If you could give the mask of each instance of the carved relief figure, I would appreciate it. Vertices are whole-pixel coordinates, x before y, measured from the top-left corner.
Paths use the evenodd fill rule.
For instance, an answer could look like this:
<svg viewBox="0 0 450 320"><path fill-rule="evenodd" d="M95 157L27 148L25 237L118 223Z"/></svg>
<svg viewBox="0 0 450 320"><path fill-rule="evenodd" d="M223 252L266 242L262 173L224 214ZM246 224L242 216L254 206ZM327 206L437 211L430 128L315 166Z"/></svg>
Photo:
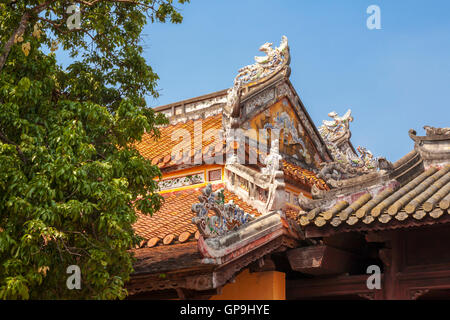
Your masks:
<svg viewBox="0 0 450 320"><path fill-rule="evenodd" d="M250 122L250 127L260 133L259 139L260 143L264 143L274 138L270 136L273 132L279 140L280 145L279 149L281 153L291 156L308 164L314 164L318 166L321 160L310 139L286 98L284 98L263 112L254 117ZM260 132L259 129L267 129Z"/></svg>

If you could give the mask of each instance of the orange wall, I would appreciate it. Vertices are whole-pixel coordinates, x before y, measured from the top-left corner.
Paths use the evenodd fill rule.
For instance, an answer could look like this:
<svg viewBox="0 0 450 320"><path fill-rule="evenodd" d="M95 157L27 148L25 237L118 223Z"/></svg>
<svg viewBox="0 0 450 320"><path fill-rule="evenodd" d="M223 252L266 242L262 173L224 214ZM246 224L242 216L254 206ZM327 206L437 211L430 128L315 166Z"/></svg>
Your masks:
<svg viewBox="0 0 450 320"><path fill-rule="evenodd" d="M211 300L285 300L285 274L277 271L272 271L249 273L248 269L246 269L237 276L234 283L227 284L223 289L221 294L212 297Z"/></svg>

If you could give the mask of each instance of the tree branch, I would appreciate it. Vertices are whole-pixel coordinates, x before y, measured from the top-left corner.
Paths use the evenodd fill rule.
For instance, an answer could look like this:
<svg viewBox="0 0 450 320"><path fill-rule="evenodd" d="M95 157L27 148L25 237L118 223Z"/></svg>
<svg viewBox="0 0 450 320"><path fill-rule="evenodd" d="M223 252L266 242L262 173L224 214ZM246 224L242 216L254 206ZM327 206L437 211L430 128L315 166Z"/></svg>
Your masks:
<svg viewBox="0 0 450 320"><path fill-rule="evenodd" d="M42 11L48 7L52 3L57 0L50 0L43 3L24 13L21 19L18 27L13 33L7 42L4 46L0 58L0 73L1 73L13 45L16 37L22 35L25 31L28 24L30 18L34 15L38 15ZM72 0L76 3L82 4L86 6L91 7L96 4L102 2L119 3L130 4L138 6L155 11L155 7L154 6L143 3L138 0L94 0L90 1L86 0ZM38 18L50 23L59 31L64 33L68 33L67 31L63 32L58 28L62 26L61 24L57 24L44 18ZM94 39L86 30L82 30L85 31L94 41Z"/></svg>
<svg viewBox="0 0 450 320"><path fill-rule="evenodd" d="M51 0L37 6L29 11L28 11L23 14L18 27L13 33L9 39L6 43L2 51L0 58L0 72L2 71L15 40L16 36L21 36L25 31L29 21L32 15L40 13L43 10L50 4L55 0Z"/></svg>
<svg viewBox="0 0 450 320"><path fill-rule="evenodd" d="M25 30L28 23L28 21L30 17L30 13L26 12L22 17L19 26L11 36L5 45L2 52L3 52L1 56L0 57L0 72L3 68L5 63L11 49L14 43L16 36L19 36L23 34Z"/></svg>
<svg viewBox="0 0 450 320"><path fill-rule="evenodd" d="M22 151L18 145L9 139L8 138L4 133L0 131L0 140L7 144L10 144L15 146L18 153L22 161L26 164L28 163L28 159L27 159Z"/></svg>
<svg viewBox="0 0 450 320"><path fill-rule="evenodd" d="M143 3L142 3L137 0L95 0L91 1L81 0L73 0L77 3L83 4L90 7L96 4L96 3L103 2L120 3L131 4L141 6L147 8L145 9L150 9L155 10L153 6Z"/></svg>
<svg viewBox="0 0 450 320"><path fill-rule="evenodd" d="M82 31L83 32L89 36L94 42L95 40L95 39L87 30L83 28L68 30L62 30L61 27L63 26L63 22L59 23L56 22L45 18L39 17L38 16L38 20L46 22L52 25L56 30L62 34L68 34L72 32Z"/></svg>

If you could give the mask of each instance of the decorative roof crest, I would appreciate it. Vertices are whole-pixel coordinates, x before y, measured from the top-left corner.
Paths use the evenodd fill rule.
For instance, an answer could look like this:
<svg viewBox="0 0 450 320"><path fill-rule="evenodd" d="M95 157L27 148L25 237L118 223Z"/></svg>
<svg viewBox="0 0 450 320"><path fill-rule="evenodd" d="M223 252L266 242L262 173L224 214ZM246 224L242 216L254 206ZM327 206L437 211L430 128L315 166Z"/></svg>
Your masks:
<svg viewBox="0 0 450 320"><path fill-rule="evenodd" d="M429 136L445 135L450 136L450 127L443 128L439 128L428 126L424 126L425 132L426 130L426 135Z"/></svg>
<svg viewBox="0 0 450 320"><path fill-rule="evenodd" d="M433 141L446 140L450 139L450 127L437 128L435 127L427 126L422 127L424 128L426 132L426 136L417 136L417 132L415 130L411 129L409 131L409 135L414 142L429 141Z"/></svg>
<svg viewBox="0 0 450 320"><path fill-rule="evenodd" d="M272 48L273 44L269 42L262 45L258 50L266 53L266 56L255 56L255 63L251 65L248 65L240 69L238 74L235 78L234 85L245 85L264 78L280 70L284 65L289 64L289 51L288 40L286 36L282 36L282 38L280 46L274 49Z"/></svg>
<svg viewBox="0 0 450 320"><path fill-rule="evenodd" d="M196 215L191 221L196 224L199 231L204 238L212 238L220 236L237 229L248 222L255 220L254 215L247 214L238 206L231 201L225 204L224 201L224 189L222 188L212 193L212 187L209 183L202 191L202 195L199 196L200 203L193 204L191 209ZM209 216L208 214L211 210L215 215Z"/></svg>
<svg viewBox="0 0 450 320"><path fill-rule="evenodd" d="M333 182L338 180L351 178L381 169L390 169L392 164L384 158L375 158L371 152L364 147L358 146L355 152L350 142L351 135L350 124L353 120L350 109L340 118L336 112L332 112L327 115L334 119L331 121L324 120L323 125L319 127L319 131L325 143L331 152L335 162L331 163L326 163L320 172L318 176L326 181L333 186Z"/></svg>
<svg viewBox="0 0 450 320"><path fill-rule="evenodd" d="M440 166L444 164L449 163L450 155L450 127L438 128L433 127L429 126L423 126L426 132L426 136L418 136L414 129L409 130L409 136L415 143L414 149L419 152L421 157L424 161L425 168L426 168L432 165L436 166Z"/></svg>
<svg viewBox="0 0 450 320"><path fill-rule="evenodd" d="M266 53L266 56L256 56L254 64L246 66L238 70L238 74L235 78L233 87L228 90L227 103L225 110L227 114L236 117L239 115L239 104L241 89L246 86L259 83L262 80L267 79L277 73L290 63L290 55L289 51L288 40L286 36L282 36L282 38L280 46L274 49L272 43L268 42L262 45L259 50Z"/></svg>
<svg viewBox="0 0 450 320"><path fill-rule="evenodd" d="M351 109L349 109L343 117L339 117L337 113L333 111L328 114L329 117L333 118L333 121L323 120L323 125L319 127L319 131L322 137L327 145L335 145L337 148L346 142L348 142L351 136L351 132L349 127L351 122L353 121L353 117L351 115Z"/></svg>

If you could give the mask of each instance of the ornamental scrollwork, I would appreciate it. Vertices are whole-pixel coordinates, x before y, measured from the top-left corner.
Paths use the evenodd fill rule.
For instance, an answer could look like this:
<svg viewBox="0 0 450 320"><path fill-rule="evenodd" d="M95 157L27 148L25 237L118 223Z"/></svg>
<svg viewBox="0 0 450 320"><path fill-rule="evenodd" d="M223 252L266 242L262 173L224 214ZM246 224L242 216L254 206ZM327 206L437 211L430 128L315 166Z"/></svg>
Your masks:
<svg viewBox="0 0 450 320"><path fill-rule="evenodd" d="M449 135L450 137L450 127L444 128L439 128L428 126L424 126L425 131L427 136L444 135Z"/></svg>
<svg viewBox="0 0 450 320"><path fill-rule="evenodd" d="M180 187L203 183L204 181L204 176L201 174L193 174L195 175L190 175L163 180L158 183L159 190L161 191Z"/></svg>
<svg viewBox="0 0 450 320"><path fill-rule="evenodd" d="M328 182L329 179L338 180L351 178L374 171L378 169L383 169L387 170L391 169L392 164L384 158L375 158L372 153L364 147L358 146L356 152L351 145L350 140L351 137L350 124L353 120L350 108L341 118L336 112L332 112L327 115L334 120L330 121L324 120L322 126L318 129L321 136L334 158L334 163L325 164L318 176L322 178Z"/></svg>
<svg viewBox="0 0 450 320"><path fill-rule="evenodd" d="M249 222L255 220L255 216L244 212L241 208L232 201L225 203L224 194L224 189L222 188L214 192L213 193L211 184L208 184L202 191L202 193L199 198L200 203L193 204L191 210L197 215L191 220L197 227L201 235L205 238L212 238L224 235L229 232L235 230ZM209 215L210 211L214 214Z"/></svg>
<svg viewBox="0 0 450 320"><path fill-rule="evenodd" d="M228 90L227 101L225 112L233 117L237 117L239 113L241 88L254 82L258 82L275 74L281 70L290 63L290 58L288 40L286 36L283 36L280 46L274 49L273 47L273 43L268 42L262 45L259 49L262 52L266 53L266 56L256 56L254 64L246 66L238 70L238 75L235 77L233 87Z"/></svg>
<svg viewBox="0 0 450 320"><path fill-rule="evenodd" d="M289 62L289 53L288 40L286 36L283 36L280 46L274 49L272 47L273 43L268 42L262 45L258 50L266 53L266 56L258 57L257 55L255 58L255 64L245 66L237 71L239 72L234 81L235 85L238 83L242 85L248 84L252 82L257 80L262 79L275 72L282 68L285 64Z"/></svg>

